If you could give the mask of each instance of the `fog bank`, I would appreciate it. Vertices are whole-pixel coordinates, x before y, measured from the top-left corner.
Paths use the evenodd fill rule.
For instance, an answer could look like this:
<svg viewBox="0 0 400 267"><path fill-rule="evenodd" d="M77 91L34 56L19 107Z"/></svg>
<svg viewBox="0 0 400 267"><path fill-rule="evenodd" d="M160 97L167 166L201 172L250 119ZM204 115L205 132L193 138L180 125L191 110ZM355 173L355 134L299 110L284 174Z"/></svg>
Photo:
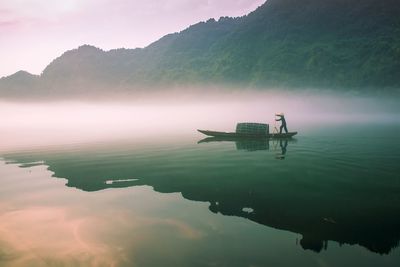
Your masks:
<svg viewBox="0 0 400 267"><path fill-rule="evenodd" d="M1 142L0 149L4 150L35 146L95 142L130 138L134 139L151 141L151 138L182 138L196 134L196 129L208 129L226 131L233 131L237 122L254 122L269 123L272 128L275 124L273 115L278 112L284 112L288 122L289 130L301 131L310 126L355 123L373 124L380 123L400 124L400 110L397 104L397 99L380 97L365 97L327 93L321 94L309 93L278 92L274 91L262 92L249 91L216 92L204 94L197 92L178 92L158 95L154 94L150 97L137 99L130 99L123 101L115 100L92 102L77 101L57 102L0 102L0 111L2 115L0 121L0 130Z"/></svg>

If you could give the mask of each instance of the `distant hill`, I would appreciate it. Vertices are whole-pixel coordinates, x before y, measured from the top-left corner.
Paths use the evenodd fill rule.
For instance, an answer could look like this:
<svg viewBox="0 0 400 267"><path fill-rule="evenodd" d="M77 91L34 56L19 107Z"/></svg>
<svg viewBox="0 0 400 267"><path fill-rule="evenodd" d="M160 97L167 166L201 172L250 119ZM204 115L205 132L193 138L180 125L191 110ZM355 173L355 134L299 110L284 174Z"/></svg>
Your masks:
<svg viewBox="0 0 400 267"><path fill-rule="evenodd" d="M28 94L35 94L35 92L39 90L40 76L33 75L25 71L19 71L14 74L0 79L0 96L5 97L9 97Z"/></svg>
<svg viewBox="0 0 400 267"><path fill-rule="evenodd" d="M363 92L399 91L400 85L400 1L393 0L268 0L265 4L246 16L235 18L224 17L216 21L212 19L192 26L181 32L168 35L142 49L119 49L106 51L87 45L66 52L49 64L39 77L19 72L11 76L0 79L0 96L13 96L20 97L23 92L30 95L63 96L104 92L127 92L150 87L165 87L179 85L199 85L222 84L251 87L324 88L339 90L357 90Z"/></svg>

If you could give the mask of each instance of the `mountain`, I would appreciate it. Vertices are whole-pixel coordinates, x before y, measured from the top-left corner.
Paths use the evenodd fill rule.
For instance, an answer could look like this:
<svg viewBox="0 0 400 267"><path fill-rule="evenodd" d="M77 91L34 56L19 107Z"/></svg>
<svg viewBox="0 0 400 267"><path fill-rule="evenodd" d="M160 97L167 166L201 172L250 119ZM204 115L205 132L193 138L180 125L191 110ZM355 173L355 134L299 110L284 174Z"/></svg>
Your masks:
<svg viewBox="0 0 400 267"><path fill-rule="evenodd" d="M395 0L269 0L265 4L246 16L236 18L222 17L217 21L213 19L193 25L181 32L167 35L143 49L119 49L106 51L87 45L66 52L48 65L38 79L31 79L34 86L29 86L29 82L13 78L17 74L0 79L0 96L7 96L21 92L56 96L86 93L133 91L138 88L161 87L180 85L199 85L222 84L251 87L322 88L341 90L357 90L363 92L399 91L400 85L400 3Z"/></svg>
<svg viewBox="0 0 400 267"><path fill-rule="evenodd" d="M40 80L40 76L33 75L25 71L19 71L14 74L0 79L0 90L1 88L0 95L5 97L17 95L34 94L34 91L38 90Z"/></svg>

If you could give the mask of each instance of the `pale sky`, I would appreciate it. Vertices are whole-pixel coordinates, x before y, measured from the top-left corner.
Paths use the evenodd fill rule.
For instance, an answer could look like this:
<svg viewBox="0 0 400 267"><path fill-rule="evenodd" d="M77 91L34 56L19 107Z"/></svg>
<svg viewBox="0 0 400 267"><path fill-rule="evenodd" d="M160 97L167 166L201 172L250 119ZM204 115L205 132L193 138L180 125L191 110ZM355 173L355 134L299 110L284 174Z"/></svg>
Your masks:
<svg viewBox="0 0 400 267"><path fill-rule="evenodd" d="M217 19L222 16L241 16L254 10L265 2L265 0L0 0L0 77L12 74L19 70L25 70L35 74L40 74L49 63L64 52L84 44L90 44L106 50L123 47L128 48L144 47L160 38L166 34L183 30L190 25L212 18Z"/></svg>

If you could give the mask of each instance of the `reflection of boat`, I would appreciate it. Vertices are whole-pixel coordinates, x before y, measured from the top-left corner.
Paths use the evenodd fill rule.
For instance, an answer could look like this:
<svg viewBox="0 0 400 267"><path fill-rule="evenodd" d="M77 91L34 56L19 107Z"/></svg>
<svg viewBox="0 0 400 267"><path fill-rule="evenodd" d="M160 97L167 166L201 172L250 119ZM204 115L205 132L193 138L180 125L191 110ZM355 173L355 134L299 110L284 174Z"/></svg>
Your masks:
<svg viewBox="0 0 400 267"><path fill-rule="evenodd" d="M264 137L262 138L258 138L240 137L242 138L226 136L226 137L218 136L220 137L207 137L199 141L198 140L198 144L206 143L219 142L235 142L237 150L257 151L262 150L269 150L270 142L274 142L269 138ZM295 139L290 137L288 138L283 138L275 139L275 141L280 146L282 153L278 155L279 159L283 159L286 152L286 148L288 143L292 143L298 141ZM275 150L279 148L275 147Z"/></svg>
<svg viewBox="0 0 400 267"><path fill-rule="evenodd" d="M204 143L219 142L224 142L226 141L231 142L235 142L237 150L246 150L250 151L267 150L269 149L269 143L267 138L242 138L222 137L208 137L198 141L198 144Z"/></svg>
<svg viewBox="0 0 400 267"><path fill-rule="evenodd" d="M247 142L262 141L268 141L268 138L266 137L255 138L249 137L237 137L225 136L227 137L219 136L209 136L211 137L207 137L198 141L198 144L204 143L219 142L236 142L240 141L244 142L249 141ZM283 137L276 141L279 142L280 140L284 141L288 141L290 143L296 143L297 141L297 139L291 137L285 138L283 138Z"/></svg>
<svg viewBox="0 0 400 267"><path fill-rule="evenodd" d="M297 132L281 133L258 134L244 134L233 132L223 132L204 130L198 130L199 132L204 134L208 136L216 137L241 138L290 138L297 134Z"/></svg>

